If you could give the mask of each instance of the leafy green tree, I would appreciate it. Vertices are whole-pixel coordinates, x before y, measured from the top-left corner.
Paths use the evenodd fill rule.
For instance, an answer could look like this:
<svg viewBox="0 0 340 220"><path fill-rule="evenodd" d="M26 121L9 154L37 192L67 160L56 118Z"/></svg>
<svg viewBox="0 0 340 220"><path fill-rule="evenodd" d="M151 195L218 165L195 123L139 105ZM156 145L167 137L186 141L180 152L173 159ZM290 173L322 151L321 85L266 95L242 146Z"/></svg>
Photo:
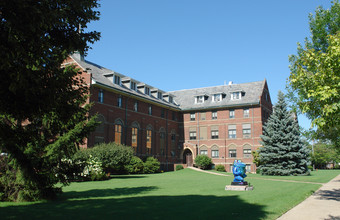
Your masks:
<svg viewBox="0 0 340 220"><path fill-rule="evenodd" d="M339 64L340 58L340 25L340 5L338 1L333 1L330 9L326 10L320 7L316 10L314 17L311 13L309 19L311 34L310 39L306 39L304 48L298 43L297 55L289 56L291 73L288 82L288 88L290 92L291 101L299 108L295 109L301 113L305 113L308 118L312 120L312 125L317 127L318 138L330 139L336 147L340 148L340 136L338 135L340 131L340 68Z"/></svg>
<svg viewBox="0 0 340 220"><path fill-rule="evenodd" d="M294 120L292 112L288 110L284 95L281 91L278 94L278 103L274 106L274 110L263 128L263 134L261 137L263 147L258 149L260 164L259 168L263 175L295 175L308 174L309 172L307 167L309 152L301 138L298 123Z"/></svg>
<svg viewBox="0 0 340 220"><path fill-rule="evenodd" d="M7 153L12 168L17 171L14 178L16 190L14 195L8 196L15 200L34 200L53 197L62 190L54 185L59 182L64 184L68 183L67 159L71 158L87 135L96 125L95 119L88 119L89 105L86 104L88 88L82 80L77 70L73 66L62 67L61 65L70 53L77 51L87 52L89 44L99 39L100 34L94 31L90 32L82 31L90 21L99 19L99 13L93 9L99 6L96 0L64 0L60 1L52 0L29 1L25 0L6 0L0 2L0 146L0 150Z"/></svg>
<svg viewBox="0 0 340 220"><path fill-rule="evenodd" d="M335 165L340 162L340 157L339 152L333 147L335 146L325 143L321 143L323 142L315 144L312 148L312 146L310 146L311 152L311 158L312 164L316 167L314 168L323 169L327 168L327 164L331 163L331 164Z"/></svg>

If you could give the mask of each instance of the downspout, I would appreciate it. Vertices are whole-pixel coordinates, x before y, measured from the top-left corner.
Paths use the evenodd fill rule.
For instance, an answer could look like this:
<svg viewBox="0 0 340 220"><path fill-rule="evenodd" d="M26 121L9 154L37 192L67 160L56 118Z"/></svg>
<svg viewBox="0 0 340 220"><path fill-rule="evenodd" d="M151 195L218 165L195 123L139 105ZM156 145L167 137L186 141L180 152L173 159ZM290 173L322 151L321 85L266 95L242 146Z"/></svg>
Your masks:
<svg viewBox="0 0 340 220"><path fill-rule="evenodd" d="M126 98L125 107L125 113L124 128L124 143L122 144L126 145L127 141L127 128L128 130L127 123L127 108L129 99L128 95Z"/></svg>
<svg viewBox="0 0 340 220"><path fill-rule="evenodd" d="M166 140L165 140L166 142L165 149L166 147L165 151L166 167L167 172L168 170L168 108L166 111Z"/></svg>
<svg viewBox="0 0 340 220"><path fill-rule="evenodd" d="M200 139L200 135L199 122L199 115L200 115L198 111L197 114L197 132L198 130L197 135L198 133L197 137L198 135L197 142L197 148L196 157L199 153Z"/></svg>

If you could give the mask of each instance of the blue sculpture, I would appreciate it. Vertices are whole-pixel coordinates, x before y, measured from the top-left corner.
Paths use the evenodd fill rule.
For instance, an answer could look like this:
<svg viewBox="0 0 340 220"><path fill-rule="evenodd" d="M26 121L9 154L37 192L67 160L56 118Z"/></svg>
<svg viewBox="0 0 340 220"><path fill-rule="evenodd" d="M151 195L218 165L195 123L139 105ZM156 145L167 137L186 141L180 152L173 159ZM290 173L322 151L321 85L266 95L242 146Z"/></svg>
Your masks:
<svg viewBox="0 0 340 220"><path fill-rule="evenodd" d="M234 178L233 182L242 183L244 182L244 178L248 175L244 174L246 173L245 167L247 166L245 164L240 161L242 160L235 160L233 166L233 170Z"/></svg>

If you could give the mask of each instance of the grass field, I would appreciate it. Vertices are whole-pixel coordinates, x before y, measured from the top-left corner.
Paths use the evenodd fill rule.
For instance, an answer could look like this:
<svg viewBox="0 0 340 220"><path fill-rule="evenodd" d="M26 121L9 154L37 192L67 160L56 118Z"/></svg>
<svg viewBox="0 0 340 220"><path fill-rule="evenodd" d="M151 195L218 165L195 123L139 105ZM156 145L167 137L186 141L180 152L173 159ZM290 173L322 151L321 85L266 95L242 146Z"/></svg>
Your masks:
<svg viewBox="0 0 340 220"><path fill-rule="evenodd" d="M116 176L108 181L75 183L63 189L63 193L58 200L32 203L0 203L0 219L112 219L206 219L210 218L237 219L275 219L282 214L299 203L319 188L321 184L314 183L330 180L340 173L340 171L314 171L310 177L285 177L291 180L301 181L295 182L277 181L272 181L264 178L277 178L252 174L247 179L256 188L252 191L224 191L225 185L229 185L233 178L203 173L188 169L179 171L159 174L141 175L132 175Z"/></svg>

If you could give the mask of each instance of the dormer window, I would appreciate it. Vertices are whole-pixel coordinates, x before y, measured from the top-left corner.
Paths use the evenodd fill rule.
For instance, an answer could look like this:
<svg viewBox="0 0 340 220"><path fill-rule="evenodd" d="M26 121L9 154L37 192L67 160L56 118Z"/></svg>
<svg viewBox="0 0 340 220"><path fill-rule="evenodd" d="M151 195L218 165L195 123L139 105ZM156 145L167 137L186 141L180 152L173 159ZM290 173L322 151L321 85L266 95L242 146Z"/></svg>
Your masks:
<svg viewBox="0 0 340 220"><path fill-rule="evenodd" d="M115 75L114 78L114 83L118 85L122 84L121 83L121 78L119 76Z"/></svg>
<svg viewBox="0 0 340 220"><path fill-rule="evenodd" d="M145 93L146 95L150 95L150 88L146 87L145 88Z"/></svg>
<svg viewBox="0 0 340 220"><path fill-rule="evenodd" d="M173 103L173 97L169 96L169 102L172 103Z"/></svg>
<svg viewBox="0 0 340 220"><path fill-rule="evenodd" d="M204 103L204 96L203 95L201 96L196 96L195 102L198 104Z"/></svg>
<svg viewBox="0 0 340 220"><path fill-rule="evenodd" d="M231 100L236 100L241 99L242 93L240 92L232 92L231 96Z"/></svg>
<svg viewBox="0 0 340 220"><path fill-rule="evenodd" d="M136 83L131 81L130 84L130 89L135 90L136 90L137 86L136 88Z"/></svg>
<svg viewBox="0 0 340 220"><path fill-rule="evenodd" d="M213 101L216 102L220 102L222 99L222 94L214 94L213 97Z"/></svg>
<svg viewBox="0 0 340 220"><path fill-rule="evenodd" d="M158 99L162 99L163 97L162 93L161 92L157 92L157 95Z"/></svg>

